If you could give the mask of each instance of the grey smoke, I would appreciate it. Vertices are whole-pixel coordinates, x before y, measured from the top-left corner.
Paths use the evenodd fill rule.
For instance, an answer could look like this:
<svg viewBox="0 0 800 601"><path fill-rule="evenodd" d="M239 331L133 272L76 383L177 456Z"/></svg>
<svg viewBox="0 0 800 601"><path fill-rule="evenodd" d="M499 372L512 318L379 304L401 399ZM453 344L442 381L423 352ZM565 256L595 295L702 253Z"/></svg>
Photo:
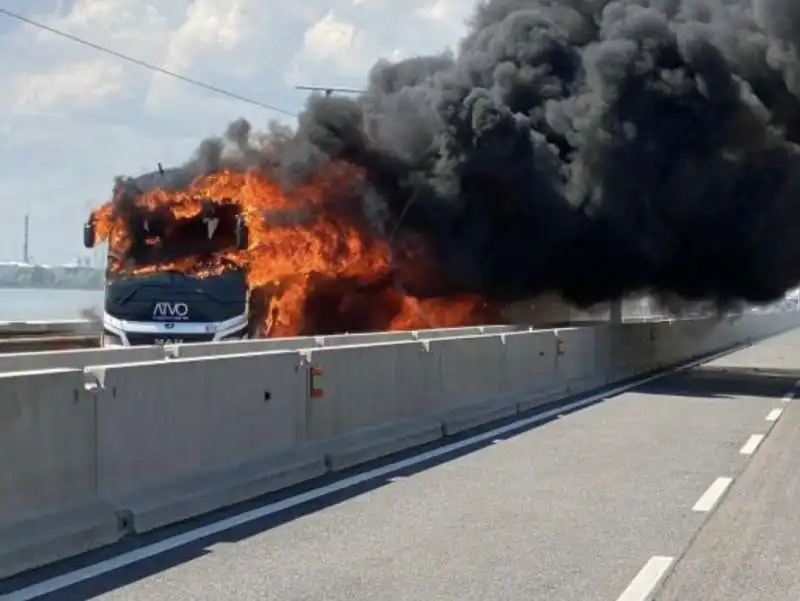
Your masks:
<svg viewBox="0 0 800 601"><path fill-rule="evenodd" d="M256 137L245 122L235 122L221 138L207 140L173 178L180 185L200 173L226 168L261 167L290 186L310 176L332 159L347 160L366 169L368 188L355 194L378 231L424 234L453 291L477 292L492 298L519 298L553 290L582 305L638 292L723 303L772 300L800 281L800 238L795 233L800 205L800 1L782 0L492 0L478 4L457 52L393 62L378 60L368 75L368 90L359 98L311 96L294 135L271 133Z"/></svg>

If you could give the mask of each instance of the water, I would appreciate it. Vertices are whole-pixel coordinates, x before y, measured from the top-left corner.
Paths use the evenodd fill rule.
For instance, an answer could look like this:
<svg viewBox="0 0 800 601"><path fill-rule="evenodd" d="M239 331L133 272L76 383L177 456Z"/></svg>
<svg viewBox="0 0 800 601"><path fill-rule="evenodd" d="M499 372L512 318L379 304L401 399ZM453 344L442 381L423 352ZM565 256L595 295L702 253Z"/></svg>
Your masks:
<svg viewBox="0 0 800 601"><path fill-rule="evenodd" d="M103 290L20 289L0 289L0 321L25 321L48 320L81 319L85 317L81 315L82 310L92 309L101 313L103 304Z"/></svg>

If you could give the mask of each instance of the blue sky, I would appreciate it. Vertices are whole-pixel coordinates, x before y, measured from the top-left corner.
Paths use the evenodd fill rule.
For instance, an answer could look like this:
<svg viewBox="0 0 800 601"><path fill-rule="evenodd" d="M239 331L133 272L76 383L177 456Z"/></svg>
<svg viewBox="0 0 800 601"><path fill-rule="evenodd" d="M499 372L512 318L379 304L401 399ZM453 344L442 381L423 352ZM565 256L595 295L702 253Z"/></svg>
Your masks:
<svg viewBox="0 0 800 601"><path fill-rule="evenodd" d="M82 46L0 15L0 71L6 74L0 104L0 261L21 259L24 214L31 215L31 253L37 262L62 263L87 254L81 246L81 225L89 210L107 199L114 176L152 171L158 161L170 166L186 158L203 137L220 134L229 121L243 116L259 127L274 119L292 123L294 119L226 98ZM465 0L194 0L4 0L3 8L120 52L185 75L291 111L300 109L305 95L293 88L298 83L362 87L368 68L379 58L398 58L443 50L456 45L472 6Z"/></svg>

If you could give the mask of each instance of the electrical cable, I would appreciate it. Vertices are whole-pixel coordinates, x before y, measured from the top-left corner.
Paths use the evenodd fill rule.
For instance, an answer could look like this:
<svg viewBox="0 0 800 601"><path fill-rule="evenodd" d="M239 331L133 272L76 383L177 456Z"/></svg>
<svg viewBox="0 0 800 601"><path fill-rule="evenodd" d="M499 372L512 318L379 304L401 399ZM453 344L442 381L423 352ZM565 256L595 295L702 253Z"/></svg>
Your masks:
<svg viewBox="0 0 800 601"><path fill-rule="evenodd" d="M44 24L0 7L0 14L25 23L69 40L75 43L85 46L139 66L165 75L218 94L291 117L296 117L297 114L268 103L262 102L225 89L169 70L137 58L129 56L101 45Z"/></svg>

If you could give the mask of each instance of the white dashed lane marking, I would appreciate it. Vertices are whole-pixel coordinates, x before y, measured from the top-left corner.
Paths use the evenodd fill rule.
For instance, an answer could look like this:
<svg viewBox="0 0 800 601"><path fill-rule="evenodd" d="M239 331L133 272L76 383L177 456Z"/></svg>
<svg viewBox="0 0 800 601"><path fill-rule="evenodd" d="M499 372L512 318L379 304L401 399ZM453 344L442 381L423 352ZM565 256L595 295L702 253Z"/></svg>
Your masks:
<svg viewBox="0 0 800 601"><path fill-rule="evenodd" d="M714 509L717 504L733 481L733 478L727 477L721 477L716 479L696 503L693 508L693 511L700 512L708 512Z"/></svg>
<svg viewBox="0 0 800 601"><path fill-rule="evenodd" d="M770 422L774 422L778 420L778 419L781 415L783 411L783 409L777 408L775 408L768 413L765 419Z"/></svg>
<svg viewBox="0 0 800 601"><path fill-rule="evenodd" d="M674 563L674 558L665 556L654 556L645 565L622 594L618 597L617 601L646 601L652 598L656 590L663 581L667 573ZM719 477L714 481L693 506L692 511L707 513L713 511L732 484L734 479L730 477ZM752 434L740 450L740 455L752 455L763 441L767 434ZM784 408L773 408L765 417L766 421L774 424L781 417ZM782 402L789 403L794 399L800 384L799 379L792 390L782 397Z"/></svg>
<svg viewBox="0 0 800 601"><path fill-rule="evenodd" d="M622 594L618 597L617 601L645 601L651 598L652 594L661 582L674 561L674 558L663 556L653 556L643 567Z"/></svg>
<svg viewBox="0 0 800 601"><path fill-rule="evenodd" d="M750 436L750 437L744 445L740 450L740 453L744 455L752 455L756 450L764 438L764 434L755 434Z"/></svg>

